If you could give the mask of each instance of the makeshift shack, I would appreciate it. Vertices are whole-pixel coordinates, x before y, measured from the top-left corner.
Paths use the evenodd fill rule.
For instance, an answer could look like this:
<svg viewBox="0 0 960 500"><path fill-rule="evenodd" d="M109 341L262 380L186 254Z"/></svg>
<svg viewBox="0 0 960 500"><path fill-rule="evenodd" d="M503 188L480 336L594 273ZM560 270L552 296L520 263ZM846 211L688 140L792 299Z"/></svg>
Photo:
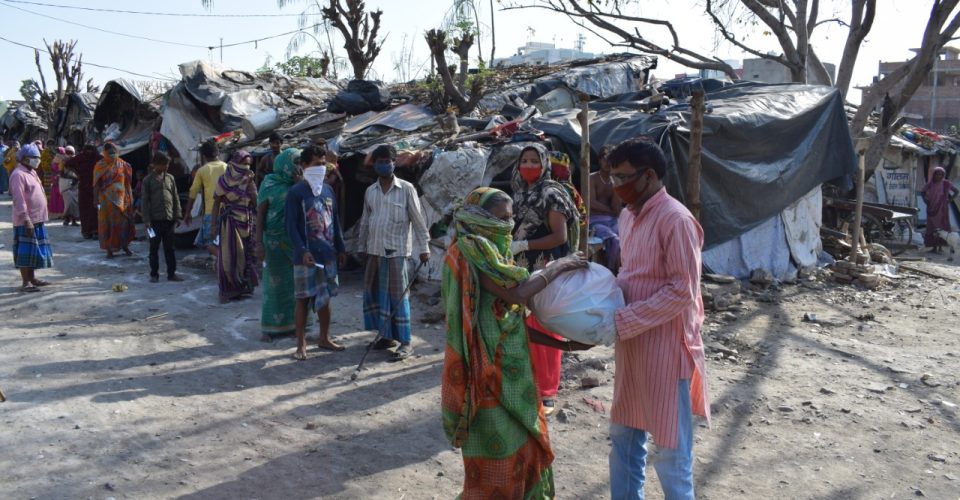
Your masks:
<svg viewBox="0 0 960 500"><path fill-rule="evenodd" d="M35 112L26 104L22 104L9 107L6 111L0 118L0 134L3 137L17 140L24 142L36 139L46 134L47 126L36 112Z"/></svg>
<svg viewBox="0 0 960 500"><path fill-rule="evenodd" d="M80 146L96 139L96 133L93 123L95 111L99 98L98 94L90 92L84 93L73 93L68 95L66 105L58 110L54 135L62 140L66 144Z"/></svg>
<svg viewBox="0 0 960 500"><path fill-rule="evenodd" d="M767 269L779 278L789 277L797 267L815 266L820 253L820 185L829 182L851 186L851 176L856 167L856 158L849 135L841 97L836 90L826 87L791 84L781 85L742 83L706 93L708 112L704 119L701 184L702 224L705 234L704 264L710 271L746 278L753 269ZM684 202L689 148L689 107L683 103L652 115L617 105L598 111L590 123L591 144L595 151L606 144L614 144L643 134L656 141L666 152L670 166L665 182L670 194ZM559 110L531 120L533 126L575 148L580 145L580 130L574 119L577 110Z"/></svg>
<svg viewBox="0 0 960 500"><path fill-rule="evenodd" d="M234 147L250 144L274 130L285 129L303 134L330 122L342 119L343 115L325 114L326 104L339 89L329 81L318 78L297 78L269 73L257 74L235 70L209 62L197 60L179 65L182 80L164 97L161 133L177 150L192 169L199 163L198 145L205 140L231 133ZM340 130L338 126L332 131L326 130L321 134L330 137Z"/></svg>
<svg viewBox="0 0 960 500"><path fill-rule="evenodd" d="M913 227L922 227L926 221L926 207L920 192L926 183L933 168L937 166L944 167L950 179L956 181L960 176L960 169L956 168L957 147L951 139L944 137L932 140L930 136L919 133L917 127L905 126L890 139L880 163L874 171L868 172L864 190L864 199L868 202L919 209ZM876 130L868 127L865 131L864 137L859 139L856 147L864 149ZM951 213L951 220L955 230L958 226L959 215L955 208ZM914 241L922 242L919 231L915 231Z"/></svg>
<svg viewBox="0 0 960 500"><path fill-rule="evenodd" d="M153 132L158 128L160 117L158 106L154 103L146 101L133 83L125 79L116 79L107 83L100 95L94 112L93 123L99 135L99 142L110 141L117 145L121 155L127 155L139 149L149 145Z"/></svg>

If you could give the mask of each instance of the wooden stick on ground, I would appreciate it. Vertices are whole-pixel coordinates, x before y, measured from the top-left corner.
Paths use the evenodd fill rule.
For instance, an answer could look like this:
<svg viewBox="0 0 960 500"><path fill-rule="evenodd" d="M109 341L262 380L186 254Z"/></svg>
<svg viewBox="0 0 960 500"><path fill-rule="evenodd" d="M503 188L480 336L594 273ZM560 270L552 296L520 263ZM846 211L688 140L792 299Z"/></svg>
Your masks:
<svg viewBox="0 0 960 500"><path fill-rule="evenodd" d="M700 222L701 203L700 198L700 182L702 162L702 145L703 123L705 111L705 97L703 89L697 89L692 92L691 107L692 122L691 124L689 158L686 187L687 205L693 216Z"/></svg>
<svg viewBox="0 0 960 500"><path fill-rule="evenodd" d="M864 190L865 164L865 151L860 151L859 156L858 169L856 185L856 203L852 241L853 246L850 255L850 260L855 262L859 253L861 232L862 214Z"/></svg>
<svg viewBox="0 0 960 500"><path fill-rule="evenodd" d="M924 270L916 267L904 264L900 264L899 269L909 271L935 278L953 281L957 281L958 278L946 276L929 271Z"/></svg>
<svg viewBox="0 0 960 500"><path fill-rule="evenodd" d="M166 312L163 312L165 313L154 314L156 315L149 316L139 321L147 321L164 317L168 315L170 313Z"/></svg>
<svg viewBox="0 0 960 500"><path fill-rule="evenodd" d="M589 95L582 93L579 95L581 106L581 110L578 117L581 128L581 144L579 174L580 174L580 193L586 208L586 213L587 221L581 221L583 229L581 231L579 245L580 250L589 256L588 245L588 235L590 207L590 151L591 153L589 126Z"/></svg>

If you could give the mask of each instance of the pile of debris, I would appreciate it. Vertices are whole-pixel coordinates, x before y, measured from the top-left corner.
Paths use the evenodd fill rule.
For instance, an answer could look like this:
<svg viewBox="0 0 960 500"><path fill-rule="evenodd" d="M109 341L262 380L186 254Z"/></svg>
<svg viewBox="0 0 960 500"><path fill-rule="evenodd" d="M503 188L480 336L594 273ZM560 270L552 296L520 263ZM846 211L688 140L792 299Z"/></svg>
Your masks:
<svg viewBox="0 0 960 500"><path fill-rule="evenodd" d="M869 263L869 257L860 253L854 261L841 260L834 263L831 267L831 277L838 283L850 284L855 282L864 287L871 290L879 288L883 281L881 275L877 273L875 267Z"/></svg>
<svg viewBox="0 0 960 500"><path fill-rule="evenodd" d="M725 311L729 309L740 302L741 290L740 282L735 277L708 273L703 275L701 282L701 294L705 310L710 311Z"/></svg>

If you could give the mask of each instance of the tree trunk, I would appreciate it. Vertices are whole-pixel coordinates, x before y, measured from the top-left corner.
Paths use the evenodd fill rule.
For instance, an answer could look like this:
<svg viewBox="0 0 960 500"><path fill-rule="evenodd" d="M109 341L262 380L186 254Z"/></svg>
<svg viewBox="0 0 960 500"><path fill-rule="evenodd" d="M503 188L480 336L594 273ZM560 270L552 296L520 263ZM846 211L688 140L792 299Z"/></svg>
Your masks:
<svg viewBox="0 0 960 500"><path fill-rule="evenodd" d="M705 111L705 97L703 89L697 89L693 91L691 103L691 122L689 156L689 166L687 174L686 190L687 204L688 208L697 221L701 221L700 181L701 171L703 122Z"/></svg>
<svg viewBox="0 0 960 500"><path fill-rule="evenodd" d="M809 35L807 18L808 12L808 7L807 0L795 0L796 9L794 27L796 35L797 57L796 63L799 70L799 83L808 83L808 64L810 47L809 46ZM818 0L813 0L815 5Z"/></svg>
<svg viewBox="0 0 960 500"><path fill-rule="evenodd" d="M490 6L491 14L490 12L491 22L491 49L489 61L490 61L489 67L493 68L494 64L494 57L496 45L494 10L493 0L490 0Z"/></svg>
<svg viewBox="0 0 960 500"><path fill-rule="evenodd" d="M846 98L848 93L853 71L862 42L872 28L876 9L876 0L853 0L851 6L851 14L850 25L841 60L837 70L835 85L840 91L842 97Z"/></svg>
<svg viewBox="0 0 960 500"><path fill-rule="evenodd" d="M458 55L460 62L458 77L457 86L461 93L466 91L465 86L469 69L469 51L474 41L475 36L471 33L464 33L461 39L454 39L453 48L453 52Z"/></svg>
<svg viewBox="0 0 960 500"><path fill-rule="evenodd" d="M478 77L473 80L470 91L470 96L468 100L457 86L446 61L445 54L447 48L446 37L446 32L442 30L430 30L424 35L432 55L432 60L436 62L437 70L442 81L444 98L447 102L451 102L457 107L460 114L464 114L473 110L483 95L483 83L482 78Z"/></svg>

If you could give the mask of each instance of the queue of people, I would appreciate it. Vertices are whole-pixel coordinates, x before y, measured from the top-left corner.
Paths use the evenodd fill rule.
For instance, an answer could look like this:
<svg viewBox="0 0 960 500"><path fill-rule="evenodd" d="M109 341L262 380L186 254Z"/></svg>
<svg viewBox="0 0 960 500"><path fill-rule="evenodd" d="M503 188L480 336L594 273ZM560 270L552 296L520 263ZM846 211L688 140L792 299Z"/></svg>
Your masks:
<svg viewBox="0 0 960 500"><path fill-rule="evenodd" d="M587 267L586 256L576 252L580 232L594 228L603 241L627 305L616 313L616 370L610 429L610 481L612 498L643 498L648 439L654 436L659 450L655 464L666 498L693 498L693 416L710 417L701 332L703 309L699 286L703 230L685 207L665 191L666 157L655 143L637 138L604 150L591 201L598 218L586 221L584 203L570 181L569 160L535 143L521 150L513 176L513 195L486 186L472 191L456 210L442 274L442 298L447 320L447 343L442 380L442 426L452 445L462 450L465 472L462 498L549 498L555 495L551 448L547 423L559 388L562 354L593 347L561 338L539 323L525 305L561 274ZM203 163L194 176L186 206L182 208L174 176L167 172L172 159L162 152L155 153L141 187L140 211L150 243L149 281L159 282L159 250L163 247L168 281L180 281L173 242L178 221L202 220L196 242L216 257L220 301L245 299L262 283L261 328L265 340L292 334L296 336L295 360L306 360L306 325L313 314L319 326L318 348L331 351L345 350L330 337L331 303L339 288L339 272L347 260L337 196L330 184L340 178L321 145L284 149L271 139L271 165L254 167L250 154L240 150L224 163L214 142L201 145ZM389 350L398 361L413 355L407 260L414 256L423 264L430 259L428 231L415 186L395 176L396 149L379 145L368 158L378 179L365 191L356 247L365 267L362 296L364 328L381 332L373 349ZM98 153L88 145L77 155L67 148L51 158L66 224L80 223L84 237L97 237L108 258L128 249L135 232L132 170L109 142ZM53 256L45 225L50 220L49 196L40 173L44 155L36 143L16 148L8 184L14 200L14 262L21 274L23 292L35 292L48 285L34 271L53 266ZM90 220L89 206L96 206L96 226Z"/></svg>

